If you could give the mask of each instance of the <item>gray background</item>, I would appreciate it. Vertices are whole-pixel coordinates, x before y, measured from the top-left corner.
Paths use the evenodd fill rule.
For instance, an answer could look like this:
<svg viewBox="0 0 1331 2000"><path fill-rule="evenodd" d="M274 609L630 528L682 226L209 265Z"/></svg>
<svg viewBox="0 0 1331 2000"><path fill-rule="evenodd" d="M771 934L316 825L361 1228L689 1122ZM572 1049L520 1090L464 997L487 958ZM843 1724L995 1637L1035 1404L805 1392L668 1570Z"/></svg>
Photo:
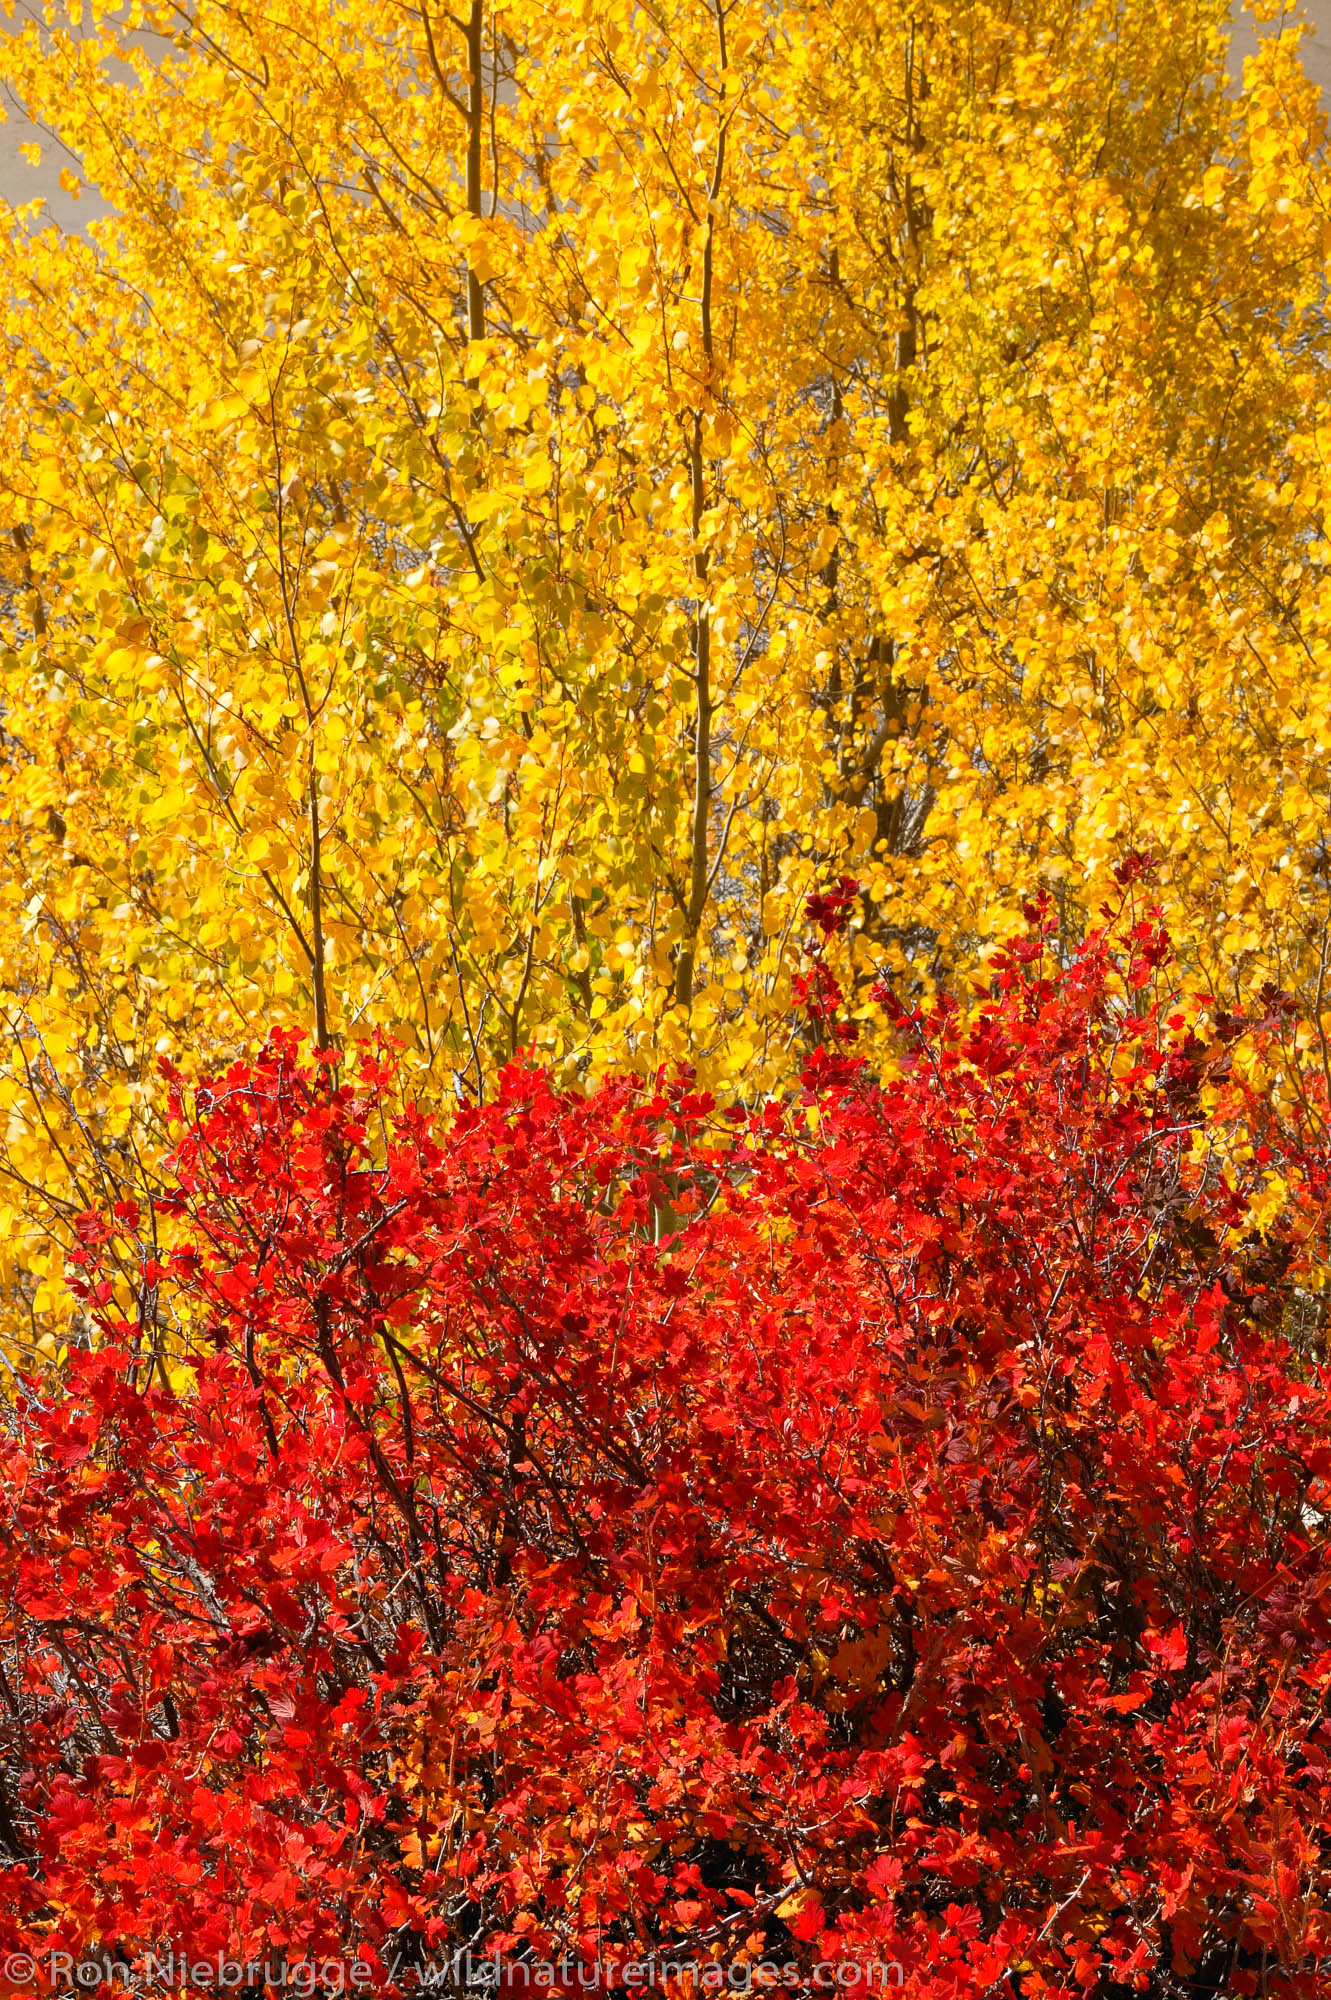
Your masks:
<svg viewBox="0 0 1331 2000"><path fill-rule="evenodd" d="M52 135L36 131L19 106L0 91L0 101L9 121L0 127L0 198L19 206L40 197L46 204L46 219L68 229L78 229L93 216L107 211L96 195L84 190L76 201L60 187L58 175L63 166L78 174L79 164ZM14 32L24 17L41 14L35 0L19 0L16 22L0 12L0 32ZM36 142L42 145L43 158L37 168L20 156L20 146ZM139 32L132 37L138 45L150 50L166 46L159 36Z"/></svg>
<svg viewBox="0 0 1331 2000"><path fill-rule="evenodd" d="M1331 0L1304 0L1302 13L1313 24L1314 34L1303 43L1303 59L1305 70L1323 92L1324 100L1331 106ZM1252 50L1254 38L1250 17L1236 18L1234 29L1232 66L1236 79L1241 75L1241 57ZM1239 8L1236 3L1232 12L1239 17Z"/></svg>

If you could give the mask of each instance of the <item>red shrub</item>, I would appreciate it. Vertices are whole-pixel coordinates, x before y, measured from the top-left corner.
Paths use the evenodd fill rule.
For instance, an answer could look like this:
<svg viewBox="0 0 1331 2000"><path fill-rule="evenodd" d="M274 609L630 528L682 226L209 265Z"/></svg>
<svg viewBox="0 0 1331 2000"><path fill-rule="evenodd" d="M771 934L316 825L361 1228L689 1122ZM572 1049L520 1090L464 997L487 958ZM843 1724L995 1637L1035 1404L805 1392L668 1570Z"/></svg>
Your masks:
<svg viewBox="0 0 1331 2000"><path fill-rule="evenodd" d="M0 1901L13 1940L129 1959L166 1941L202 1956L366 1957L382 1984L470 1942L510 1955L897 1962L914 1995L1325 1993L1328 1969L1331 1426L1317 1299L1296 1284L1327 1188L1310 1112L1263 1132L1268 1158L1223 1164L1232 1126L1205 1102L1223 1083L1236 1024L1209 1038L1142 1005L1162 942L1133 932L1126 1005L1104 940L1050 979L1036 922L971 1026L947 1009L902 1021L907 1070L881 1086L828 1038L799 1103L726 1119L686 1087L614 1083L578 1099L515 1067L496 1102L434 1135L372 1062L340 1085L283 1039L185 1101L168 1226L185 1246L151 1260L146 1220L85 1221L87 1298L104 1332L57 1386L30 1384L3 1448L5 1845ZM1279 1228L1255 1229L1248 1200L1277 1164L1292 1186ZM192 1353L193 1387L172 1394L150 1348Z"/></svg>

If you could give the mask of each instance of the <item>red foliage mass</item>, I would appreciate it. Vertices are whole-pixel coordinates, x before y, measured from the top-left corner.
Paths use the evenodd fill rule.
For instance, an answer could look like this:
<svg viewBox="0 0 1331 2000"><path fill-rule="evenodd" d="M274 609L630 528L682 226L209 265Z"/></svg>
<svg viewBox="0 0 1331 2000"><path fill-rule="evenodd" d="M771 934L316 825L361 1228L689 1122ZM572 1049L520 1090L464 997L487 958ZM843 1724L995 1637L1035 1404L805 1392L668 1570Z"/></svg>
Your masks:
<svg viewBox="0 0 1331 2000"><path fill-rule="evenodd" d="M1128 998L1104 937L1054 977L1034 939L1001 962L982 1018L902 1012L905 1072L881 1083L830 1040L810 1058L802 1099L729 1120L682 1081L561 1096L538 1070L510 1069L498 1100L438 1133L396 1101L391 1065L367 1061L345 1082L276 1036L264 1057L174 1101L182 1133L166 1210L184 1247L153 1257L146 1219L84 1219L84 1286L103 1336L58 1385L30 1383L2 1450L4 1844L0 1913L14 1942L134 1956L170 1938L201 1954L365 1955L388 1978L393 1958L499 1944L508 1953L898 1961L908 1993L942 2000L1023 1994L1324 1995L1328 1987L1331 1412L1317 1300L1299 1285L1329 1186L1311 1109L1283 1124L1223 1082L1236 1025L1211 1036L1147 1003L1164 944L1148 926L1127 938ZM1268 1159L1222 1168L1216 1086L1261 1130ZM173 1394L147 1350L170 1318L195 1356L190 1392ZM1251 1228L1247 1201L1273 1163L1298 1187L1279 1229ZM127 1320L113 1282L129 1260L140 1306Z"/></svg>

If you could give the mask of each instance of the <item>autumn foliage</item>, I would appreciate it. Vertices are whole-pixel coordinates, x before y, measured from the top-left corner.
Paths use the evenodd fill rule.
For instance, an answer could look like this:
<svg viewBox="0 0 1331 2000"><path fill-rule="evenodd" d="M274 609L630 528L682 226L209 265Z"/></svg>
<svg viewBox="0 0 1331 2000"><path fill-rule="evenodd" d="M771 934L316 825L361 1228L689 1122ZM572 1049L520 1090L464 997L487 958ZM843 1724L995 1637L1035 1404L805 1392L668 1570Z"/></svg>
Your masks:
<svg viewBox="0 0 1331 2000"><path fill-rule="evenodd" d="M5 1848L0 1900L10 1936L133 1960L165 1937L243 1953L368 1955L379 1983L470 1941L517 1958L895 1961L914 1996L1324 1994L1329 1960L1331 1387L1317 1299L1304 1283L1330 1191L1322 1090L1306 1060L1278 1102L1245 1084L1250 1058L1294 1046L1280 995L1260 1018L1198 1020L1171 1007L1165 939L1151 918L1097 934L1060 970L1043 908L1000 958L979 1008L897 1006L896 1057L880 1076L858 1055L826 957L854 885L838 884L813 911L801 1082L787 1098L724 1113L685 1078L614 1079L569 1096L538 1067L510 1066L494 1099L438 1128L406 1102L388 1054L311 1064L291 1037L193 1087L174 1077L169 1191L147 1212L82 1217L77 1285L98 1342L24 1388L3 1445ZM163 1366L162 1327L188 1367Z"/></svg>
<svg viewBox="0 0 1331 2000"><path fill-rule="evenodd" d="M128 0L5 1L0 97L60 147L85 230L0 215L0 1947L91 1956L143 1996L162 1948L260 1963L365 1961L373 1988L408 1994L464 1947L515 1967L673 1965L887 1968L917 2000L1319 2000L1331 1987L1331 1366L1326 1327L1331 1148L1331 237L1326 116L1274 0L1240 77L1220 0Z"/></svg>
<svg viewBox="0 0 1331 2000"><path fill-rule="evenodd" d="M81 231L6 212L0 247L0 1350L55 1361L72 1324L61 1272L74 1215L153 1194L167 1147L152 1066L187 1047L220 1068L281 1025L340 1042L386 1032L426 1103L535 1046L561 1083L684 1061L717 1096L789 1084L787 1029L807 895L848 873L865 889L840 967L868 1042L889 1033L869 996L884 966L912 998L966 979L1038 889L1054 895L1068 950L1097 912L1127 847L1161 854L1160 892L1196 992L1232 1008L1275 981L1313 1011L1326 986L1331 663L1325 116L1289 15L1271 6L1247 68L1229 43L1226 0L505 0L134 0L7 5L0 83L59 156Z"/></svg>

